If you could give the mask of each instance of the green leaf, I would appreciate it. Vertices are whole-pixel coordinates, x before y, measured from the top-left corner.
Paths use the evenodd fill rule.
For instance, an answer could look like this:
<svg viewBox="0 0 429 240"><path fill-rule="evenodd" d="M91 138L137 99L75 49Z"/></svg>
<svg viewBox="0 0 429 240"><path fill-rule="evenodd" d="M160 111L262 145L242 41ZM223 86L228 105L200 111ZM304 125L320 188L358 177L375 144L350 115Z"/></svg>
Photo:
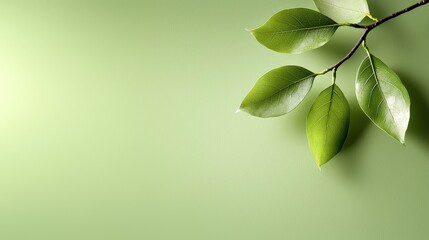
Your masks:
<svg viewBox="0 0 429 240"><path fill-rule="evenodd" d="M369 10L368 5L366 0L314 0L315 5L316 5L320 12L331 18L339 23L358 23L362 21L366 16L371 16Z"/></svg>
<svg viewBox="0 0 429 240"><path fill-rule="evenodd" d="M258 28L251 31L257 41L268 48L278 52L289 53L299 53L317 48L327 43L340 25L335 22L331 19L320 13L309 9L299 8L280 11L271 17L265 24Z"/></svg>
<svg viewBox="0 0 429 240"><path fill-rule="evenodd" d="M307 118L307 135L310 148L318 166L323 165L335 156L340 151L347 136L350 118L350 109L346 98L338 86L335 84L322 91L311 108Z"/></svg>
<svg viewBox="0 0 429 240"><path fill-rule="evenodd" d="M252 115L266 118L279 116L289 112L295 108L304 98L310 90L316 74L302 67L296 66L285 66L273 70L261 77L256 83L252 90L250 91L241 104L240 109Z"/></svg>
<svg viewBox="0 0 429 240"><path fill-rule="evenodd" d="M406 89L397 75L386 65L379 59L370 54L361 64L359 68L356 80L356 93L358 102L361 108L365 113L377 126L402 143L405 143L405 134L407 129L410 116L410 99Z"/></svg>

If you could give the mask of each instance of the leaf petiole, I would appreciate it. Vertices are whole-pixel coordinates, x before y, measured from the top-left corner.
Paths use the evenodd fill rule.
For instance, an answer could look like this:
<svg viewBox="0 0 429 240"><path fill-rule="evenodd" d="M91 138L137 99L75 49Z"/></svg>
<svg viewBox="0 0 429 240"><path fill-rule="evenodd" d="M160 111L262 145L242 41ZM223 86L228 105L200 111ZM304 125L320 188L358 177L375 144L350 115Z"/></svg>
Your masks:
<svg viewBox="0 0 429 240"><path fill-rule="evenodd" d="M334 68L332 71L332 84L333 86L336 82L336 74L337 68Z"/></svg>
<svg viewBox="0 0 429 240"><path fill-rule="evenodd" d="M379 20L371 15L372 14L370 14L366 15L366 16L375 22L378 22Z"/></svg>
<svg viewBox="0 0 429 240"><path fill-rule="evenodd" d="M366 44L366 43L365 39L363 42L362 40L362 46L367 54L369 56L370 56L370 52Z"/></svg>

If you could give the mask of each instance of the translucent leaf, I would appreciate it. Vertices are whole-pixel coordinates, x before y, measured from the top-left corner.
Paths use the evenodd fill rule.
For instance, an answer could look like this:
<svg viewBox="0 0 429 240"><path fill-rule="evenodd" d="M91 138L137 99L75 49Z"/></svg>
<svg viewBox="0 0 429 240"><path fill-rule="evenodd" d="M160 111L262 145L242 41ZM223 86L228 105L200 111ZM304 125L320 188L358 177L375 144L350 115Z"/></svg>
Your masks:
<svg viewBox="0 0 429 240"><path fill-rule="evenodd" d="M335 156L340 151L347 136L350 118L350 109L346 98L338 86L334 84L323 91L316 99L307 117L307 135L310 148L318 166L323 165Z"/></svg>
<svg viewBox="0 0 429 240"><path fill-rule="evenodd" d="M270 18L265 24L258 28L251 31L254 36L260 43L268 48L278 52L289 53L299 53L317 48L327 43L335 32L339 25L331 19L320 13L309 9L299 8L281 11Z"/></svg>
<svg viewBox="0 0 429 240"><path fill-rule="evenodd" d="M361 108L365 113L377 126L402 143L405 143L405 134L408 126L410 115L410 99L406 89L397 75L386 65L379 59L372 55L364 59L359 68L356 80L356 94L358 102Z"/></svg>
<svg viewBox="0 0 429 240"><path fill-rule="evenodd" d="M252 115L260 117L274 117L282 115L291 111L301 102L311 89L313 81L316 75L312 72L302 67L296 66L285 66L273 70L261 77L256 83L252 90L250 91L241 104L240 109Z"/></svg>
<svg viewBox="0 0 429 240"><path fill-rule="evenodd" d="M320 12L331 18L339 23L358 23L362 21L366 16L370 16L368 5L366 0L314 0L315 5L316 5Z"/></svg>

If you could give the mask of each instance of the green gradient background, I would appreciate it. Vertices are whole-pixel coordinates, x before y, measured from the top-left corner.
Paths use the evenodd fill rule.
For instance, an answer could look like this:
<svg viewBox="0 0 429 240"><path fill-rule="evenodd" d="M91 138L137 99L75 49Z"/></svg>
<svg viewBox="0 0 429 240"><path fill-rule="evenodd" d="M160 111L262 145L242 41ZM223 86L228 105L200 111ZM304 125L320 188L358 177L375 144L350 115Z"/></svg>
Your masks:
<svg viewBox="0 0 429 240"><path fill-rule="evenodd" d="M0 240L107 240L111 239L178 240L345 239L427 239L429 235L429 140L428 53L428 5L390 22L371 33L368 44L372 52L397 72L410 92L412 103L412 117L407 138L407 146L403 147L374 126L358 111L353 89L356 69L364 56L362 49L338 71L339 82L353 109L349 137L342 152L320 172L312 158L305 135L305 117L318 92L330 83L330 76L319 77L310 95L298 109L286 116L272 119L258 119L242 113L234 113L242 99L260 76L271 69L288 64L297 64L318 72L336 62L351 48L361 31L354 29L341 29L326 47L300 55L288 55L272 52L259 45L244 29L258 26L274 13L284 8L301 7L315 8L310 0L232 1L228 0L206 1L189 0L97 1L24 1L0 1ZM412 4L416 0L396 1L384 4L380 1L369 1L374 15L380 17Z"/></svg>

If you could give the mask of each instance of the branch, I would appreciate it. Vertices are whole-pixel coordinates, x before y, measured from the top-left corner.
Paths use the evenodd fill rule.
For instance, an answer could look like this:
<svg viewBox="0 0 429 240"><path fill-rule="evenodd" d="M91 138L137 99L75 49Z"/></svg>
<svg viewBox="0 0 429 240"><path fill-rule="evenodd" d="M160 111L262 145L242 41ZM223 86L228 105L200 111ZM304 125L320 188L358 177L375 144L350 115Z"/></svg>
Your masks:
<svg viewBox="0 0 429 240"><path fill-rule="evenodd" d="M410 11L414 9L429 3L429 0L421 0L421 1L417 3L399 11L394 13L391 15L381 19L372 24L364 26L365 25L353 24L349 24L345 26L350 26L356 28L361 28L365 29L365 30L355 45L350 51L347 55L334 65L326 69L319 74L322 75L333 70L336 71L340 65L341 65L350 58L352 57L359 47L366 39L366 38L370 31L371 31L382 24L401 15Z"/></svg>
<svg viewBox="0 0 429 240"><path fill-rule="evenodd" d="M397 17L414 9L429 3L429 0L421 0L421 1L411 6L399 11L394 13L391 15L380 20L369 26L370 27L374 28L380 25L385 22Z"/></svg>

